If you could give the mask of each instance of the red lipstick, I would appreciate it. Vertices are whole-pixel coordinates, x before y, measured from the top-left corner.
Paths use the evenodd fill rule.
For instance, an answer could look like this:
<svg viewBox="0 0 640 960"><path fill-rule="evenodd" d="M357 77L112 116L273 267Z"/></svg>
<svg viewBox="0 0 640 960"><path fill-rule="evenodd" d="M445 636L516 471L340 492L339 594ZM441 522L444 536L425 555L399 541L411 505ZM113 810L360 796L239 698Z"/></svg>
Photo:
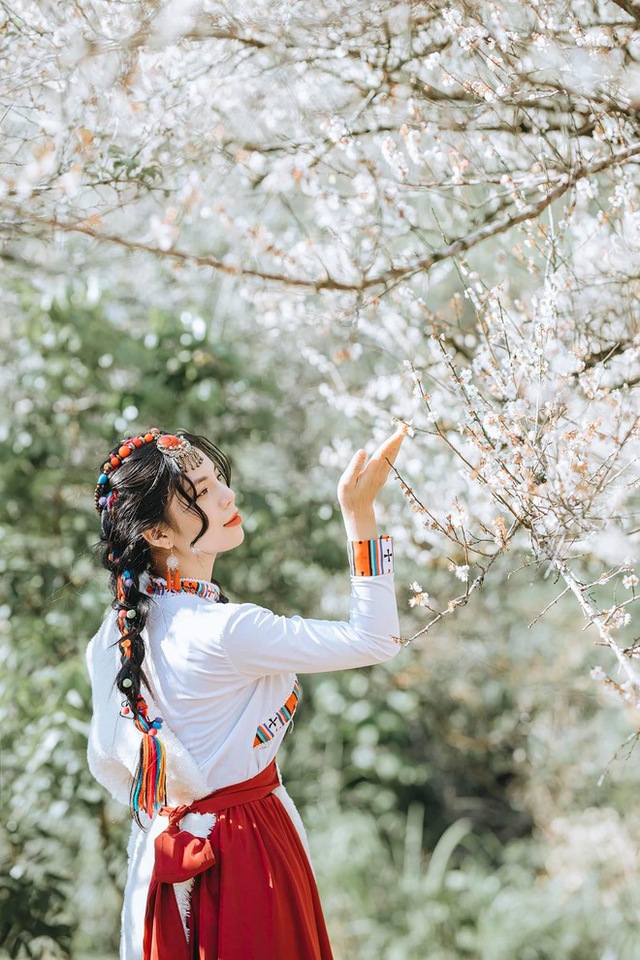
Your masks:
<svg viewBox="0 0 640 960"><path fill-rule="evenodd" d="M225 527L230 526L234 526L242 523L242 517L237 513L231 518L231 520L224 524Z"/></svg>

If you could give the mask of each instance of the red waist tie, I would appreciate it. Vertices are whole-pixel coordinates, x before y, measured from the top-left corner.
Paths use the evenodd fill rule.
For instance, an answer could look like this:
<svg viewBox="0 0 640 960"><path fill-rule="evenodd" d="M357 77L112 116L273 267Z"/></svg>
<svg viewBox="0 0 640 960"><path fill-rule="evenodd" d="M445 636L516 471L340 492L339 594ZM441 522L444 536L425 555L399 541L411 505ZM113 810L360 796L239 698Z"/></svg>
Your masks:
<svg viewBox="0 0 640 960"><path fill-rule="evenodd" d="M155 840L155 861L148 892L144 923L143 960L236 960L280 960L290 956L300 960L333 960L313 872L297 831L278 798L271 792L280 784L275 759L259 774L249 780L223 788L187 806L162 807L159 814L169 816L169 825ZM218 813L216 823L208 838L197 837L178 828L179 820L189 813ZM191 893L191 907L188 918L189 936L187 940L172 884L184 881L195 877Z"/></svg>

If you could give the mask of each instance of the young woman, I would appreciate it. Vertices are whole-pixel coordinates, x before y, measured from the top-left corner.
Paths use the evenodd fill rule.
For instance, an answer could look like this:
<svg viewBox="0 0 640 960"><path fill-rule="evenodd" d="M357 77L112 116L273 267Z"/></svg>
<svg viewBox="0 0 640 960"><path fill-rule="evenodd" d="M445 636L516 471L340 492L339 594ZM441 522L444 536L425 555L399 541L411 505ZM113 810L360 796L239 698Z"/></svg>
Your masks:
<svg viewBox="0 0 640 960"><path fill-rule="evenodd" d="M133 816L122 917L121 960L331 960L332 956L302 822L281 780L275 755L297 707L301 691L296 674L358 668L391 659L401 648L394 586L392 538L378 535L373 502L386 480L406 432L402 426L367 460L365 450L357 451L338 482L338 497L345 525L351 585L349 620L343 622L280 616L253 602L230 602L211 575L217 555L241 545L244 535L226 456L209 439L182 431L170 436L155 428L120 442L105 459L95 492L95 507L101 518L100 561L109 571L114 598L88 646L86 660L92 686L93 708L87 758L93 775L117 800L129 805Z"/></svg>

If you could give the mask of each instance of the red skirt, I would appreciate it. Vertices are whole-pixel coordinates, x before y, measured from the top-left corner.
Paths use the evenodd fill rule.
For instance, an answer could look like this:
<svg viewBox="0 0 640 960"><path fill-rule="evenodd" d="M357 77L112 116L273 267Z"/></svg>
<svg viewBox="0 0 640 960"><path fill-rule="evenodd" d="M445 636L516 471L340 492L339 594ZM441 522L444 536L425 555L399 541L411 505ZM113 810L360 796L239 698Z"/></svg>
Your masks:
<svg viewBox="0 0 640 960"><path fill-rule="evenodd" d="M313 872L300 837L281 801L272 792L279 783L275 760L261 773L250 780L223 788L185 807L162 807L161 814L169 816L169 826L155 839L155 861L146 904L143 953L145 960L333 960L332 953ZM200 838L178 829L178 821L188 812L215 813L217 820L207 838ZM189 937L187 941L172 885L194 877L188 921Z"/></svg>

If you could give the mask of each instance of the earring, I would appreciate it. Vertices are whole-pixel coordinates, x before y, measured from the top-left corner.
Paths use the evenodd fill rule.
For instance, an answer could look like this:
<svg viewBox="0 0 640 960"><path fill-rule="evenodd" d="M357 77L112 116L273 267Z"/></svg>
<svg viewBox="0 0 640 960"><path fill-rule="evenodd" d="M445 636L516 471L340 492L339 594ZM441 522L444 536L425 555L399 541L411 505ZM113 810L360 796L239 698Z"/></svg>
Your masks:
<svg viewBox="0 0 640 960"><path fill-rule="evenodd" d="M179 562L177 557L172 553L170 553L167 559L167 590L172 591L179 592L180 588L180 576L178 566Z"/></svg>
<svg viewBox="0 0 640 960"><path fill-rule="evenodd" d="M195 556L199 556L202 552L199 548L195 546L191 546L191 550L194 554Z"/></svg>

